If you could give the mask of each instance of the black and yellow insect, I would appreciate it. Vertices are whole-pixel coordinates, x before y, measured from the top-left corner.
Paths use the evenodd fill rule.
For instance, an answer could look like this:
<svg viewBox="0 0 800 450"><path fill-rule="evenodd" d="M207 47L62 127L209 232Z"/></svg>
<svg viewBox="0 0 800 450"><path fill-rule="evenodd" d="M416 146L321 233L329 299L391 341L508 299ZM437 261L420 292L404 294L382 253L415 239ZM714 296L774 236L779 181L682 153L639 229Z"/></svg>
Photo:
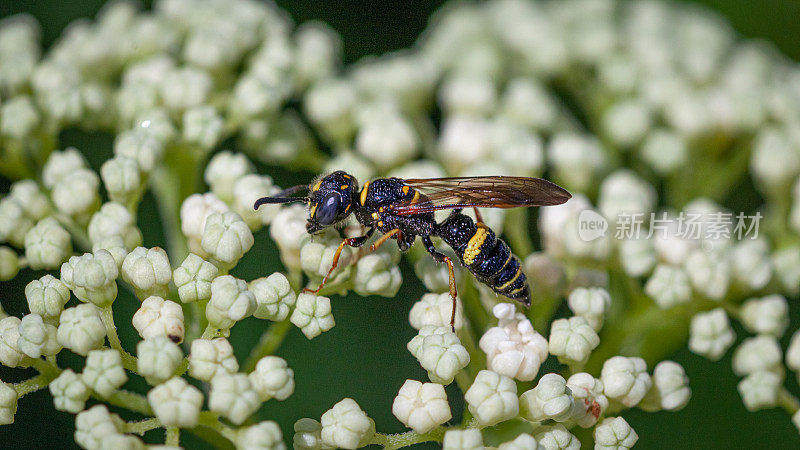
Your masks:
<svg viewBox="0 0 800 450"><path fill-rule="evenodd" d="M273 197L265 197L256 201L254 206L257 210L260 205L303 201L309 205L307 231L311 234L344 221L351 213L366 230L363 236L344 239L336 251L331 268L314 293L321 289L337 265L343 246L361 247L372 235L376 229L384 234L369 247L372 252L389 239L395 239L400 249L405 252L419 236L426 249L436 261L446 263L449 270L450 292L453 302L452 327L455 319L456 289L452 260L437 250L430 237L438 236L453 249L463 265L480 281L497 293L530 306L530 290L519 260L510 250L507 244L482 222L478 208L506 208L557 205L565 202L572 196L565 190L543 178L494 176L418 179L381 178L366 182L360 189L356 178L342 171L336 171L317 180L308 186L302 185L287 189ZM437 223L434 218L434 210L454 209L443 222ZM477 223L460 211L467 207L475 208ZM307 197L289 197L300 191L308 191Z"/></svg>

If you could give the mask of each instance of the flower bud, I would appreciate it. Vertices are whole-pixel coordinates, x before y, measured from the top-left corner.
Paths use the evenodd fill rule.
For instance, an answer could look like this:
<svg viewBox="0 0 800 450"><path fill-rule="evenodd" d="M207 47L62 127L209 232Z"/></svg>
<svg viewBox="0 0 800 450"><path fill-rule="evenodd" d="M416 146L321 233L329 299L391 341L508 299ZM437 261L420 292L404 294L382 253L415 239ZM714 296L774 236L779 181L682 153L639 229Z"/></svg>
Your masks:
<svg viewBox="0 0 800 450"><path fill-rule="evenodd" d="M741 396L746 409L752 412L777 406L779 392L782 387L783 380L783 376L771 371L763 370L759 370L748 375L736 386Z"/></svg>
<svg viewBox="0 0 800 450"><path fill-rule="evenodd" d="M581 444L577 437L572 434L561 424L556 424L555 426L549 427L545 427L543 431L538 432L535 437L540 446L546 449L571 450L581 450Z"/></svg>
<svg viewBox="0 0 800 450"><path fill-rule="evenodd" d="M296 296L286 276L280 273L276 272L265 278L264 277L254 280L249 284L248 288L253 294L257 304L255 312L252 314L257 318L275 321L283 321L288 317L290 309L295 305L296 300Z"/></svg>
<svg viewBox="0 0 800 450"><path fill-rule="evenodd" d="M609 406L608 398L603 393L604 387L602 381L585 372L581 372L572 375L567 381L566 386L571 390L574 401L574 406L571 419L582 428L589 428L595 425L598 419Z"/></svg>
<svg viewBox="0 0 800 450"><path fill-rule="evenodd" d="M402 275L397 264L399 256L399 252L379 251L366 255L359 259L356 265L354 280L354 290L361 296L378 295L386 297L394 297L399 289L402 282Z"/></svg>
<svg viewBox="0 0 800 450"><path fill-rule="evenodd" d="M247 174L236 180L233 186L233 197L232 202L233 209L247 223L251 230L255 231L261 228L264 224L269 224L280 209L280 205L261 205L258 210L254 210L253 206L256 200L260 198L270 196L276 194L280 189L274 185L271 178L267 176L255 174Z"/></svg>
<svg viewBox="0 0 800 450"><path fill-rule="evenodd" d="M201 242L202 249L215 261L224 267L229 268L233 267L246 252L252 247L254 240L252 233L246 223L234 211L224 213L212 213L207 219Z"/></svg>
<svg viewBox="0 0 800 450"><path fill-rule="evenodd" d="M238 363L233 353L233 349L229 342L224 338L217 338L212 340L200 339L192 340L188 371L191 376L200 380L209 382L219 374L232 374L237 372L239 368Z"/></svg>
<svg viewBox="0 0 800 450"><path fill-rule="evenodd" d="M167 72L160 83L160 89L161 97L166 107L172 110L184 110L194 106L197 106L206 102L213 86L213 82L211 78L205 71L189 67L184 67Z"/></svg>
<svg viewBox="0 0 800 450"><path fill-rule="evenodd" d="M632 448L638 440L638 436L624 418L620 417L610 417L605 419L594 429L595 449L599 450L606 449L624 450Z"/></svg>
<svg viewBox="0 0 800 450"><path fill-rule="evenodd" d="M303 270L309 277L314 282L321 280L326 276L332 266L335 255L341 242L341 237L334 230L326 230L314 235L305 235L301 241L300 254L300 263ZM349 261L355 252L353 248L349 246L344 246L340 255L340 264L332 279L328 280L330 284L334 284L340 280L344 280L348 278L353 269L349 264L343 264Z"/></svg>
<svg viewBox="0 0 800 450"><path fill-rule="evenodd" d="M575 316L568 319L558 319L552 323L549 344L549 350L551 354L558 356L560 361L569 363L572 362L580 364L585 363L588 359L592 350L599 345L600 340L598 335L583 317L579 316Z"/></svg>
<svg viewBox="0 0 800 450"><path fill-rule="evenodd" d="M65 309L60 315L57 336L58 342L64 347L84 356L91 350L102 346L106 336L106 330L100 317L99 311L95 305L91 304L81 304L77 306Z"/></svg>
<svg viewBox="0 0 800 450"><path fill-rule="evenodd" d="M237 425L241 425L250 415L256 411L261 404L258 394L253 387L246 374L237 373L235 374L221 374L215 377L211 381L211 387L208 401L209 409L226 417L232 422Z"/></svg>
<svg viewBox="0 0 800 450"><path fill-rule="evenodd" d="M86 401L91 396L91 390L83 381L80 375L76 374L70 369L65 369L60 375L49 384L49 389L53 397L55 408L60 411L70 412L76 414L84 410Z"/></svg>
<svg viewBox="0 0 800 450"><path fill-rule="evenodd" d="M322 442L321 435L322 425L315 420L307 418L300 418L294 425L294 429L295 433L293 439L293 445L295 450L328 450L334 448Z"/></svg>
<svg viewBox="0 0 800 450"><path fill-rule="evenodd" d="M18 327L19 337L17 343L20 352L32 358L39 358L43 355L48 356L52 356L58 353L62 347L58 342L57 337L57 327L45 323L40 315L36 314L28 314L23 317Z"/></svg>
<svg viewBox="0 0 800 450"><path fill-rule="evenodd" d="M141 129L156 139L161 145L166 145L173 139L176 134L175 128L168 114L164 109L158 108L153 108L138 115L135 121L134 129Z"/></svg>
<svg viewBox="0 0 800 450"><path fill-rule="evenodd" d="M598 208L602 214L612 222L616 222L623 213L631 214L648 213L652 212L655 205L656 197L655 189L629 169L620 169L606 177L601 184L598 203Z"/></svg>
<svg viewBox="0 0 800 450"><path fill-rule="evenodd" d="M307 232L305 227L308 214L307 208L303 205L295 204L296 205L284 206L278 211L273 218L269 230L271 238L278 246L283 264L290 269L297 269L301 268L301 260L300 255L301 243Z"/></svg>
<svg viewBox="0 0 800 450"><path fill-rule="evenodd" d="M14 199L9 196L4 198L0 199L0 241L6 241L15 246L21 248L24 246L24 239L26 234L34 225L34 221L25 212L22 206Z"/></svg>
<svg viewBox="0 0 800 450"><path fill-rule="evenodd" d="M0 281L7 281L13 279L18 273L20 268L19 265L19 258L15 251L5 246L0 246Z"/></svg>
<svg viewBox="0 0 800 450"><path fill-rule="evenodd" d="M32 134L40 122L40 115L35 106L29 97L24 95L20 95L4 101L0 115L0 131L4 135L17 140L23 140Z"/></svg>
<svg viewBox="0 0 800 450"><path fill-rule="evenodd" d="M651 110L646 103L641 100L635 99L619 101L610 106L603 115L602 122L602 129L611 141L617 145L624 148L630 148L639 144L648 132L652 124Z"/></svg>
<svg viewBox="0 0 800 450"><path fill-rule="evenodd" d="M657 257L652 240L643 239L626 239L621 241L619 250L622 267L626 274L632 277L639 277L648 274L656 264Z"/></svg>
<svg viewBox="0 0 800 450"><path fill-rule="evenodd" d="M0 319L0 364L10 368L19 367L27 367L31 365L32 361L19 347L20 336L20 328L21 320L13 315Z"/></svg>
<svg viewBox="0 0 800 450"><path fill-rule="evenodd" d="M418 360L423 368L428 371L429 378L435 383L448 384L452 382L458 372L469 364L470 358L469 354L456 335L449 327L435 326L428 325L422 328L419 333L408 343L407 348Z"/></svg>
<svg viewBox="0 0 800 450"><path fill-rule="evenodd" d="M236 447L243 450L260 450L265 449L285 450L285 446L281 430L276 422L267 420L259 423L239 430L236 440Z"/></svg>
<svg viewBox="0 0 800 450"><path fill-rule="evenodd" d="M224 122L214 107L210 106L196 106L185 111L183 117L183 138L185 141L199 145L202 149L207 150L214 148L219 142L223 135L224 129Z"/></svg>
<svg viewBox="0 0 800 450"><path fill-rule="evenodd" d="M107 398L126 382L128 378L122 365L122 360L120 354L117 350L109 349L105 350L93 350L88 353L82 377L85 384L100 395Z"/></svg>
<svg viewBox="0 0 800 450"><path fill-rule="evenodd" d="M559 422L568 421L577 408L571 391L563 377L553 373L548 373L541 377L536 387L522 394L519 399L520 405L520 413L523 418L532 422L540 422L549 419Z"/></svg>
<svg viewBox="0 0 800 450"><path fill-rule="evenodd" d="M63 310L64 306L70 299L70 293L67 287L58 279L48 274L37 280L30 281L25 289L25 294L31 313L39 315L46 319L57 319Z"/></svg>
<svg viewBox="0 0 800 450"><path fill-rule="evenodd" d="M445 432L443 440L443 450L480 450L484 449L481 432L477 429L453 429Z"/></svg>
<svg viewBox="0 0 800 450"><path fill-rule="evenodd" d="M426 325L443 326L450 326L450 320L452 312L453 303L449 293L436 294L432 293L427 293L422 296L421 300L415 303L412 307L409 313L409 321L411 326L419 330ZM459 300L456 304L455 327L457 331L461 329L463 325L463 306Z"/></svg>
<svg viewBox="0 0 800 450"><path fill-rule="evenodd" d="M645 138L640 151L642 159L656 172L663 176L668 175L684 165L687 159L688 151L686 143L682 136L679 134L667 129L656 129L649 133Z"/></svg>
<svg viewBox="0 0 800 450"><path fill-rule="evenodd" d="M782 358L782 353L781 348L777 340L773 336L763 335L758 336L746 339L738 346L733 356L733 369L735 374L739 376L743 376L751 374L758 371L772 371L778 373L783 373L783 368L781 364Z"/></svg>
<svg viewBox="0 0 800 450"><path fill-rule="evenodd" d="M490 426L509 419L517 415L519 411L519 403L517 397L517 387L512 379L488 370L481 370L477 375L473 383L464 395L470 412L482 425Z"/></svg>
<svg viewBox="0 0 800 450"><path fill-rule="evenodd" d="M228 204L232 203L234 186L237 180L254 171L253 166L244 154L227 151L223 151L215 155L209 162L205 170L204 178L216 196Z"/></svg>
<svg viewBox="0 0 800 450"><path fill-rule="evenodd" d="M321 81L310 87L304 98L304 110L312 123L319 127L322 134L331 142L348 142L355 130L354 112L357 101L357 94L354 86L349 81L335 79Z"/></svg>
<svg viewBox="0 0 800 450"><path fill-rule="evenodd" d="M134 315L132 321L134 327L143 339L147 339L159 336L165 336L175 343L179 343L183 340L184 334L184 317L182 308L176 303L157 296L151 296L144 300L141 306Z"/></svg>
<svg viewBox="0 0 800 450"><path fill-rule="evenodd" d="M690 332L689 349L693 352L707 357L713 360L719 360L735 341L735 335L730 325L727 314L722 308L717 308L705 313L698 313L692 318Z"/></svg>
<svg viewBox="0 0 800 450"><path fill-rule="evenodd" d="M248 291L246 282L235 278L229 275L225 275L214 279L211 285L211 298L206 308L206 316L210 325L220 329L230 329L236 322L252 315L256 307L256 302L255 297L252 292Z"/></svg>
<svg viewBox="0 0 800 450"><path fill-rule="evenodd" d="M124 428L125 423L118 415L111 413L105 405L99 404L77 414L75 421L75 440L77 444L84 448L89 449L103 448L102 443L106 438L120 434Z"/></svg>
<svg viewBox="0 0 800 450"><path fill-rule="evenodd" d="M373 116L363 121L357 133L355 146L357 152L371 161L380 170L385 170L402 164L415 157L419 146L419 138L408 120L397 113L388 113L377 116Z"/></svg>
<svg viewBox="0 0 800 450"><path fill-rule="evenodd" d="M52 207L47 195L40 188L36 181L30 179L26 179L12 183L8 197L14 200L22 209L26 215L35 220L40 221L52 213Z"/></svg>
<svg viewBox="0 0 800 450"><path fill-rule="evenodd" d="M654 272L645 285L645 293L653 299L659 307L664 309L672 307L679 304L685 303L691 300L691 288L687 274L681 268L664 264L660 264L656 268Z"/></svg>
<svg viewBox="0 0 800 450"><path fill-rule="evenodd" d="M15 389L10 385L1 381L0 382L0 425L8 425L14 423L14 418L17 408L18 395Z"/></svg>
<svg viewBox="0 0 800 450"><path fill-rule="evenodd" d="M417 433L423 434L450 420L452 416L443 385L432 383L423 383L413 380L406 380L393 403L392 412L397 419Z"/></svg>
<svg viewBox="0 0 800 450"><path fill-rule="evenodd" d="M111 200L120 204L127 205L136 202L140 197L143 183L139 165L136 159L122 155L118 155L108 160L101 167L101 177Z"/></svg>
<svg viewBox="0 0 800 450"><path fill-rule="evenodd" d="M759 298L754 298L747 301L743 304L741 311L741 322L749 331L759 334L766 334L780 338L784 333L789 324L788 309L788 304L786 298L781 295L775 294Z"/></svg>
<svg viewBox="0 0 800 450"><path fill-rule="evenodd" d="M676 411L682 409L689 401L691 394L691 390L689 387L689 380L682 366L672 361L662 361L656 365L653 375L653 386L642 401L640 408L647 411L656 411L661 410Z"/></svg>
<svg viewBox="0 0 800 450"><path fill-rule="evenodd" d="M89 217L99 206L100 201L98 191L99 183L99 179L94 171L87 169L78 169L66 175L53 187L51 195L54 203L59 212L75 218L80 222L85 224Z"/></svg>
<svg viewBox="0 0 800 450"><path fill-rule="evenodd" d="M557 103L541 83L534 79L522 77L510 80L507 84L501 100L500 109L500 115L522 126L538 130L550 130L557 121L559 112ZM530 108L530 104L536 104L538 108Z"/></svg>
<svg viewBox="0 0 800 450"><path fill-rule="evenodd" d="M194 253L190 253L178 268L173 272L173 280L178 290L178 294L181 302L185 304L197 301L208 301L211 297L211 283L217 276L219 272L218 268Z"/></svg>
<svg viewBox="0 0 800 450"><path fill-rule="evenodd" d="M335 324L329 298L306 293L302 293L297 296L296 306L289 320L299 328L308 339L312 339L322 333L331 329Z"/></svg>
<svg viewBox="0 0 800 450"><path fill-rule="evenodd" d="M254 371L249 374L248 376L253 387L259 394L262 401L266 401L275 398L278 400L284 400L290 396L294 391L295 385L294 378L294 374L292 370L283 359L275 356L266 356L259 360Z"/></svg>
<svg viewBox="0 0 800 450"><path fill-rule="evenodd" d="M147 382L154 385L159 384L172 377L183 359L183 353L178 345L167 337L162 335L146 338L137 344L137 372L147 380Z"/></svg>
<svg viewBox="0 0 800 450"><path fill-rule="evenodd" d="M103 205L98 212L93 215L88 226L88 235L93 244L98 244L111 237L121 237L124 246L128 249L133 249L142 244L142 236L141 232L136 225L135 219L128 209L118 203L112 202L108 202Z"/></svg>
<svg viewBox="0 0 800 450"><path fill-rule="evenodd" d="M69 233L51 216L40 221L25 234L25 253L30 268L35 270L46 269L52 270L58 268L72 253L72 242Z"/></svg>
<svg viewBox="0 0 800 450"><path fill-rule="evenodd" d="M772 267L769 252L769 246L764 239L759 239L755 240L744 240L737 243L733 248L731 253L731 257L734 279L747 288L754 290L760 289L768 283L772 276Z"/></svg>
<svg viewBox="0 0 800 450"><path fill-rule="evenodd" d="M87 167L85 160L79 151L75 147L70 147L64 150L52 152L42 169L42 181L45 187L50 189L54 189L57 183L69 175Z"/></svg>
<svg viewBox="0 0 800 450"><path fill-rule="evenodd" d="M203 395L200 390L188 383L184 378L174 377L150 390L147 395L147 399L153 410L155 415L164 426L169 427L194 428L198 423L200 411L203 404Z"/></svg>
<svg viewBox="0 0 800 450"><path fill-rule="evenodd" d="M375 433L375 423L366 414L353 399L345 398L323 414L321 418L321 437L324 443L328 445L345 449L355 449L366 445Z"/></svg>
<svg viewBox="0 0 800 450"><path fill-rule="evenodd" d="M605 395L610 399L615 400L628 407L633 407L640 402L652 385L652 381L648 373L645 361L641 358L631 357L615 356L605 361L601 373L601 379L603 383Z"/></svg>
<svg viewBox="0 0 800 450"><path fill-rule="evenodd" d="M182 231L187 238L190 251L202 257L206 257L207 253L203 249L201 244L207 220L212 213L224 213L229 211L229 207L212 193L205 194L195 194L191 195L184 200L180 208L181 226Z"/></svg>
<svg viewBox="0 0 800 450"><path fill-rule="evenodd" d="M568 298L568 303L570 308L576 316L580 316L584 318L595 331L599 331L603 323L605 312L611 305L611 299L608 291L602 288L578 288L571 292Z"/></svg>
<svg viewBox="0 0 800 450"><path fill-rule="evenodd" d="M94 253L86 253L81 256L74 256L61 266L61 279L73 292L78 299L84 302L92 303L99 307L106 307L111 305L117 296L117 285L115 281L119 274L115 260L108 251L102 249Z"/></svg>
<svg viewBox="0 0 800 450"><path fill-rule="evenodd" d="M151 173L161 162L163 158L164 148L163 143L158 140L157 135L146 128L139 127L121 132L117 135L114 145L114 154L118 157L126 157L135 160L138 165L140 171L146 174Z"/></svg>

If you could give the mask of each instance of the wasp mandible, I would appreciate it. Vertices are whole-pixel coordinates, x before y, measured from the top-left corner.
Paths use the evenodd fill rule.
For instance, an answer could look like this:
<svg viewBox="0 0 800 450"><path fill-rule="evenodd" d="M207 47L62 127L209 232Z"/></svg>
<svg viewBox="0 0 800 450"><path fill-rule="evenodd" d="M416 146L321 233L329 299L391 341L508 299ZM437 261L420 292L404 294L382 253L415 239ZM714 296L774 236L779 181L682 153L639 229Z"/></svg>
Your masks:
<svg viewBox="0 0 800 450"><path fill-rule="evenodd" d="M340 255L345 246L362 247L376 230L384 234L369 247L372 252L390 239L395 239L401 251L407 251L419 235L426 249L438 263L446 263L449 271L449 292L453 302L450 325L454 332L457 293L452 259L439 252L431 241L431 236L438 236L454 250L461 263L480 281L497 293L530 306L530 290L519 259L511 253L509 246L483 223L478 208L506 208L556 205L565 203L572 195L552 182L540 178L505 176L487 176L420 179L382 178L366 182L359 190L358 180L342 170L319 178L309 185L300 185L289 188L272 197L259 198L254 205L255 210L262 205L302 201L308 204L309 217L306 227L309 234L313 234L327 227L337 225L353 214L366 231L362 236L344 239L338 247L330 269L316 290L305 289L318 294L338 264ZM434 217L435 210L453 209L445 220L437 223ZM460 212L469 206L475 209L477 222ZM305 191L306 197L292 197L291 195Z"/></svg>

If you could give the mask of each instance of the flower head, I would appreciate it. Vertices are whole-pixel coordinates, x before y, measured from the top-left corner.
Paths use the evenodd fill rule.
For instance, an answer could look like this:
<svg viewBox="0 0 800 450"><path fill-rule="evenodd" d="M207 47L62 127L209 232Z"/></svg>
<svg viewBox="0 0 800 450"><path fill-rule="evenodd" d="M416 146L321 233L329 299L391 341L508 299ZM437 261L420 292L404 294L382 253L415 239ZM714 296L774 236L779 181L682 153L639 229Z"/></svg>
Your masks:
<svg viewBox="0 0 800 450"><path fill-rule="evenodd" d="M393 403L392 412L403 424L411 428L418 433L423 434L448 421L452 416L443 385L434 383L423 383L413 380L406 380Z"/></svg>

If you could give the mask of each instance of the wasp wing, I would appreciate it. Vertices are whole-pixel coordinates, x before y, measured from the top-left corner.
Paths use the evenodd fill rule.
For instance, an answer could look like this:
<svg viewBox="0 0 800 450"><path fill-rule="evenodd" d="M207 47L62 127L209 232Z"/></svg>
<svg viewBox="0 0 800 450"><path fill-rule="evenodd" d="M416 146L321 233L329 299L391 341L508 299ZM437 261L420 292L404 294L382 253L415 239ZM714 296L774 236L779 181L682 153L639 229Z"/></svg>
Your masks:
<svg viewBox="0 0 800 450"><path fill-rule="evenodd" d="M463 177L420 179L403 179L404 183L424 194L417 201L409 200L394 204L389 208L397 215L410 215L431 212L436 210L471 207L492 208L507 208L558 205L567 201L572 196L566 190L551 182L540 178L504 176L481 176L477 177Z"/></svg>

